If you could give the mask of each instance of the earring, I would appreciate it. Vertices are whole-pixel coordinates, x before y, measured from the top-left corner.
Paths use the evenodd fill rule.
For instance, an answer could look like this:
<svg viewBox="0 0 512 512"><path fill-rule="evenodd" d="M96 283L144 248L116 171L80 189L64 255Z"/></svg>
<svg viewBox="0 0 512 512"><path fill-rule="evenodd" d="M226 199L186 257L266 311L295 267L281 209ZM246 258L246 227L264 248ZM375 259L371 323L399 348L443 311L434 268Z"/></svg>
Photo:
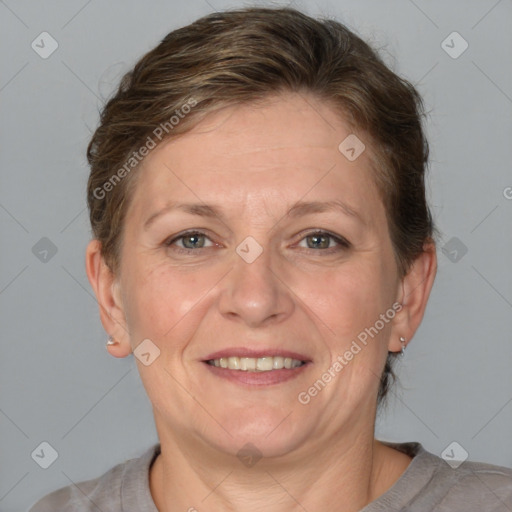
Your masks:
<svg viewBox="0 0 512 512"><path fill-rule="evenodd" d="M407 340L405 338L401 336L399 339L401 343L402 347L401 352L401 356L402 358L405 354L405 350L406 346L405 342Z"/></svg>
<svg viewBox="0 0 512 512"><path fill-rule="evenodd" d="M108 337L106 345L107 347L112 345L116 344L116 343L111 335L108 336L110 337Z"/></svg>

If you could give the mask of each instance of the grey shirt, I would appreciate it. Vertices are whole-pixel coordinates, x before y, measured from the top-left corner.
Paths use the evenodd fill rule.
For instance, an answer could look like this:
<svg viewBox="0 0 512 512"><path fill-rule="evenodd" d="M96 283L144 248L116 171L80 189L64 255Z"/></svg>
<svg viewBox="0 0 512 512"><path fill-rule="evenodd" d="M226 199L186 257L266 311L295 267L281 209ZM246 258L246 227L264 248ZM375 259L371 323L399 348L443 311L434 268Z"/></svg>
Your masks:
<svg viewBox="0 0 512 512"><path fill-rule="evenodd" d="M427 451L418 442L398 443L384 443L413 457L407 469L389 490L364 508L360 512L502 512L512 511L512 469L483 463L466 461L454 469L443 459ZM50 493L41 499L27 512L158 512L151 495L149 485L149 470L160 449L160 444L155 444L140 457L126 461L115 466L98 478L81 482L76 485L67 486ZM199 504L191 503L191 508L195 506L199 511L207 509ZM332 510L336 510L335 497Z"/></svg>

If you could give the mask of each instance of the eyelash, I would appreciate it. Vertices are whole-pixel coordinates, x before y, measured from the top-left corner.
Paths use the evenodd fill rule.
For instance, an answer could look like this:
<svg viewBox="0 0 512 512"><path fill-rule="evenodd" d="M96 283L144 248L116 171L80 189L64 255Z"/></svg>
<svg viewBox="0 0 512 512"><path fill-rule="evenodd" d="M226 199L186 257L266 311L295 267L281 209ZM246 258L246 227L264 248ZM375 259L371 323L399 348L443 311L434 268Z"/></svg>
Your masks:
<svg viewBox="0 0 512 512"><path fill-rule="evenodd" d="M351 244L344 238L322 230L316 230L305 234L299 241L300 242L308 237L315 236L327 236L336 242L339 246L331 247L324 249L302 248L302 249L321 252L325 254L330 254L337 252L341 249L347 250L347 249L351 248ZM187 236L198 235L202 235L209 239L206 233L198 230L191 230L182 233L172 238L167 239L163 244L166 247L170 248L174 243L187 237ZM205 247L194 249L183 248L175 246L173 250L179 253L188 254L204 249L207 249L211 247Z"/></svg>

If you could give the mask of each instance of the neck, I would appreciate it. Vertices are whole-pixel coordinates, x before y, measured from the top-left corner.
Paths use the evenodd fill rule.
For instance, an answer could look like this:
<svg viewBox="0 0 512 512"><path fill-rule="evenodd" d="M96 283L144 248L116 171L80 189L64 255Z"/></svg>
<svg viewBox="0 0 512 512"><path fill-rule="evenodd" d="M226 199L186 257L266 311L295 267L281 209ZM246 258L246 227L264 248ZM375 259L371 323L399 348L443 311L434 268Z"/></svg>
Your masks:
<svg viewBox="0 0 512 512"><path fill-rule="evenodd" d="M281 458L263 458L251 467L244 466L236 456L224 454L210 447L198 450L198 440L178 438L159 432L162 450L150 470L150 486L152 495L159 512L194 511L253 511L284 512L300 510L332 510L333 500L337 509L347 512L357 512L386 491L400 477L411 459L373 439L373 427L348 437L344 436L327 443L322 441L323 451L318 444Z"/></svg>

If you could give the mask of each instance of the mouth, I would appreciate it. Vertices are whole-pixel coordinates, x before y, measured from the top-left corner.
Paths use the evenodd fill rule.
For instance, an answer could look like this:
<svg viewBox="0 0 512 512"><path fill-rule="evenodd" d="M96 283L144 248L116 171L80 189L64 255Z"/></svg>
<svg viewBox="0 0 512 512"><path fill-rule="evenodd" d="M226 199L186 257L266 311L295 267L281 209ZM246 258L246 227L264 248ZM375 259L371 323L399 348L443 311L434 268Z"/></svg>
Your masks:
<svg viewBox="0 0 512 512"><path fill-rule="evenodd" d="M213 375L223 378L235 383L247 386L263 386L281 383L297 377L311 364L312 360L301 354L270 349L258 352L246 349L229 349L211 354L203 361Z"/></svg>
<svg viewBox="0 0 512 512"><path fill-rule="evenodd" d="M267 356L260 357L243 357L231 356L214 359L210 359L204 362L210 365L219 368L225 368L230 370L252 372L267 372L277 370L298 368L306 364L306 361L295 359L290 357L276 356Z"/></svg>

